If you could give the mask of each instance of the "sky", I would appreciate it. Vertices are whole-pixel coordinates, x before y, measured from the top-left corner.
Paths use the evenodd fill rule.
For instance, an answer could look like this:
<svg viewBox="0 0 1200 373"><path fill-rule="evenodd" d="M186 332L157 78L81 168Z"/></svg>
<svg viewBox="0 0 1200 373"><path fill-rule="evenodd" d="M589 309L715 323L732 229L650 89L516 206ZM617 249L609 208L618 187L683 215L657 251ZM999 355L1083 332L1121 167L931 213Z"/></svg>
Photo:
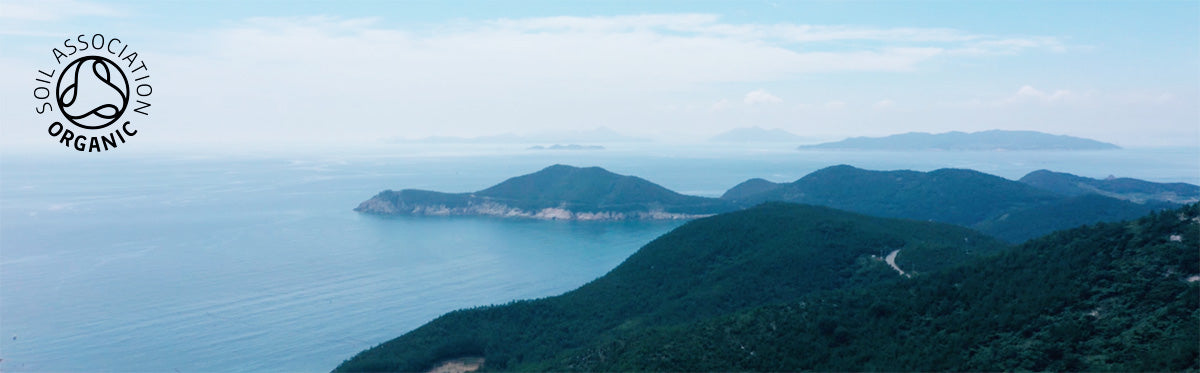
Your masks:
<svg viewBox="0 0 1200 373"><path fill-rule="evenodd" d="M1200 1L885 1L730 1L603 2L177 1L0 0L0 146L41 148L53 143L44 118L35 113L38 70L59 68L52 51L79 34L121 38L146 64L152 90L148 117L140 119L138 141L164 146L291 146L376 144L389 139L579 131L604 127L624 134L666 141L699 141L729 129L753 126L782 129L810 138L831 140L919 131L1031 130L1086 137L1130 147L1200 146Z"/></svg>

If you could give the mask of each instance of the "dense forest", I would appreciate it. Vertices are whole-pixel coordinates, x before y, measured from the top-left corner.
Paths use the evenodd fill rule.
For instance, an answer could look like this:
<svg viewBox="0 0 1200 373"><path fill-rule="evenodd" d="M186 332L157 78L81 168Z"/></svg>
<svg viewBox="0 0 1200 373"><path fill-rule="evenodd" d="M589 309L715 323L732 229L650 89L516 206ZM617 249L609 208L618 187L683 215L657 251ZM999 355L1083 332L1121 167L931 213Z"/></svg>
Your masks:
<svg viewBox="0 0 1200 373"><path fill-rule="evenodd" d="M684 324L764 305L792 303L813 292L898 281L903 278L881 259L891 250L901 250L896 260L919 272L932 271L1005 249L1005 243L972 231L947 224L870 217L821 207L778 203L771 203L740 211L692 221L644 246L607 275L562 296L452 312L403 336L361 353L338 368L343 371L422 370L443 359L466 355L485 355L488 369L523 369L552 360L566 350L589 347L611 336L648 327Z"/></svg>
<svg viewBox="0 0 1200 373"><path fill-rule="evenodd" d="M796 303L759 308L686 325L645 329L614 337L602 345L547 363L551 369L708 371L747 370L774 371L800 370L985 371L1015 370L1092 371L1179 371L1200 369L1200 284L1195 276L1200 270L1200 207L1193 205L1177 211L1161 212L1133 222L1095 225L1045 236L992 258L906 281L818 294Z"/></svg>
<svg viewBox="0 0 1200 373"><path fill-rule="evenodd" d="M969 230L940 224L868 217L818 207L773 203L741 211L693 221L649 244L607 275L563 296L453 312L396 339L363 352L338 367L338 371L423 370L442 360L464 356L483 356L487 370L668 370L672 371L755 370L1200 370L1200 224L1200 204L1156 213L1134 221L1098 224L1050 234L1011 248ZM888 249L901 249L897 262L903 268L920 268L912 278L900 276L878 258Z"/></svg>
<svg viewBox="0 0 1200 373"><path fill-rule="evenodd" d="M734 187L723 197L743 206L765 201L780 201L820 205L877 216L937 221L969 227L1016 244L1054 231L1100 222L1137 218L1152 211L1180 206L1166 201L1146 200L1137 203L1102 195L1081 193L1068 195L1027 183L966 169L942 169L926 172L904 170L892 171L873 171L840 164L819 170L790 183L772 183L759 179L753 179ZM1165 186L1170 184L1142 183Z"/></svg>
<svg viewBox="0 0 1200 373"><path fill-rule="evenodd" d="M551 208L587 213L602 212L622 213L660 211L670 213L705 215L736 210L737 206L725 200L680 194L639 177L616 174L599 167L576 167L564 165L552 165L534 173L513 177L491 187L473 193L447 193L410 189L396 191L386 190L359 205L355 211L383 214L406 214L428 209L459 209L488 205L498 205L530 212Z"/></svg>
<svg viewBox="0 0 1200 373"><path fill-rule="evenodd" d="M1054 172L1047 170L1036 170L1022 177L1019 181L1042 189L1069 196L1078 196L1088 194L1098 194L1141 203L1154 200L1179 203L1190 203L1200 200L1200 186L1186 183L1156 183L1137 179L1112 177L1104 179L1097 179L1078 176L1066 173Z"/></svg>

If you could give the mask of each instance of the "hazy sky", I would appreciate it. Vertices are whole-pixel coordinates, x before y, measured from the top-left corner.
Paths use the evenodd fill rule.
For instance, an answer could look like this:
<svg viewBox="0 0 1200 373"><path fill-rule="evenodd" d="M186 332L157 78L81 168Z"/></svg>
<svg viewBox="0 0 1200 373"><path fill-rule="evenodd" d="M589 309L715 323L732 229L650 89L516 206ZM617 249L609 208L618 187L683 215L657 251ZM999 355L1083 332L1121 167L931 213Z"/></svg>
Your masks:
<svg viewBox="0 0 1200 373"><path fill-rule="evenodd" d="M137 50L152 74L151 114L138 140L158 144L357 144L398 137L465 136L608 128L630 135L673 140L701 139L735 127L781 128L801 135L828 138L921 131L1020 129L1089 137L1126 146L1200 146L1200 2L1079 2L904 2L785 2L475 2L93 1L0 1L0 144L8 147L49 143L45 122L34 114L37 70L55 66L51 49L80 34L115 36Z"/></svg>

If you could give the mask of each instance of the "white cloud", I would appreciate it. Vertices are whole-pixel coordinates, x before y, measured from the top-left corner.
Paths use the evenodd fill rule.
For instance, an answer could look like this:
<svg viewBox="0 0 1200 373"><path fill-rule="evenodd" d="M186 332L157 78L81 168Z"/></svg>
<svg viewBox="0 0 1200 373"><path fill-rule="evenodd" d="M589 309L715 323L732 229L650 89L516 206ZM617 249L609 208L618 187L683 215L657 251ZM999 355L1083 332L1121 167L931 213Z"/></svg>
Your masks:
<svg viewBox="0 0 1200 373"><path fill-rule="evenodd" d="M764 90L761 89L749 92L744 97L743 102L748 105L763 104L770 104L783 102L782 99Z"/></svg>
<svg viewBox="0 0 1200 373"><path fill-rule="evenodd" d="M121 16L122 13L111 7L96 3L72 0L50 0L28 1L15 1L7 0L0 3L0 19L23 21L51 21L84 16L91 17L112 17Z"/></svg>
<svg viewBox="0 0 1200 373"><path fill-rule="evenodd" d="M554 17L454 23L430 31L383 27L374 19L350 19L327 17L254 18L195 35L181 43L194 47L184 55L158 55L152 60L157 85L189 88L161 100L162 109L202 106L217 108L221 118L266 117L291 127L283 133L277 128L238 128L232 132L253 136L364 137L400 133L411 136L479 134L610 124L618 130L639 131L648 120L668 126L681 121L654 117L668 95L685 97L698 87L786 80L813 73L867 71L888 72L909 71L944 52L943 40L954 40L946 30L903 29L886 32L874 29L740 25L721 23L712 15L664 15L616 17ZM873 45L825 46L797 50L775 39L781 29L795 29L791 39L903 38L934 41L898 47ZM179 131L194 131L196 137L213 133L211 120L178 113ZM742 104L775 103L780 98L764 91L743 96ZM717 102L711 110L729 109L731 102ZM337 131L327 131L329 123L342 123ZM755 32L768 31L763 39L754 39Z"/></svg>
<svg viewBox="0 0 1200 373"><path fill-rule="evenodd" d="M746 119L737 115L758 115L765 120L784 112L782 105L769 110L729 110L735 107L783 102L781 98L762 89L746 93L738 103L735 95L768 82L788 82L810 74L913 71L936 59L968 58L957 52L970 47L986 51L1014 51L1041 47L1039 43L1002 42L1013 39L940 28L888 28L778 24L737 24L706 13L599 17L550 17L451 22L419 28L394 28L374 18L300 17L253 18L222 24L221 28L180 32L159 48L134 41L157 39L154 35L121 34L140 50L153 73L155 120L170 124L170 131L146 131L147 138L156 134L194 141L291 141L302 137L314 141L360 142L383 136L473 135L605 126L626 132L646 131L650 122L655 132L690 131L702 120L713 127ZM14 12L26 18L71 17L41 12L41 3L21 3L38 9ZM13 89L0 103L27 100L28 88ZM84 11L117 16L116 11L102 7ZM847 107L842 101L823 104L830 111ZM730 100L711 101L713 89ZM253 126L230 118L253 118ZM825 99L807 97L818 108Z"/></svg>
<svg viewBox="0 0 1200 373"><path fill-rule="evenodd" d="M1174 94L1167 92L1157 92L1135 91L1125 93L1118 96L1117 100L1122 103L1131 104L1164 104L1174 102L1176 98Z"/></svg>
<svg viewBox="0 0 1200 373"><path fill-rule="evenodd" d="M986 103L986 106L998 107L1003 106L1027 104L1052 105L1087 103L1093 97L1093 92L1087 92L1081 93L1067 89L1058 89L1051 91L1045 91L1034 87L1030 85L1024 85L1011 95L995 100ZM978 100L973 100L974 105L981 102Z"/></svg>
<svg viewBox="0 0 1200 373"><path fill-rule="evenodd" d="M1176 103L1176 96L1170 92L1140 90L1111 92L1087 90L1083 91L1068 89L1043 90L1030 85L1023 85L1010 95L991 99L983 98L973 98L961 101L938 103L937 107L958 108L1008 108L1021 105L1028 106L1052 107L1059 106L1096 107L1144 107Z"/></svg>
<svg viewBox="0 0 1200 373"><path fill-rule="evenodd" d="M500 30L516 30L522 32L569 32L584 33L645 32L683 34L695 36L756 40L780 43L803 43L843 41L911 42L920 43L958 43L962 49L970 48L978 52L1002 53L1032 48L1061 48L1062 44L1057 38L1040 36L1022 38L1000 37L989 35L967 33L959 30L944 28L918 28L908 27L892 28L834 25L776 24L742 24L722 23L719 15L707 14L659 14L655 15L634 15L587 17L566 16L517 19L504 19L488 22L490 26Z"/></svg>
<svg viewBox="0 0 1200 373"><path fill-rule="evenodd" d="M1061 89L1050 92L1045 92L1037 89L1029 85L1024 85L1008 100L1016 102L1029 100L1047 103L1059 102L1078 97L1077 95L1069 90Z"/></svg>
<svg viewBox="0 0 1200 373"><path fill-rule="evenodd" d="M1058 89L1051 91L1042 90L1030 85L1023 85L1013 93L1002 97L989 99L985 98L973 98L956 102L943 102L942 106L970 108L996 108L1020 105L1028 105L1035 104L1043 106L1050 106L1066 104L1080 104L1087 103L1097 96L1094 91L1081 93L1068 89Z"/></svg>
<svg viewBox="0 0 1200 373"><path fill-rule="evenodd" d="M1028 49L1032 49L1047 50L1052 52L1061 53L1067 50L1067 46L1057 38L1049 37L1028 37L1026 38L989 38L978 40L972 40L948 51L949 54L970 56L973 55L1009 55L1016 54Z"/></svg>
<svg viewBox="0 0 1200 373"><path fill-rule="evenodd" d="M890 99L884 99L879 101L872 105L873 108L879 110L887 109L895 107L896 103Z"/></svg>
<svg viewBox="0 0 1200 373"><path fill-rule="evenodd" d="M840 110L846 108L847 104L847 103L842 101L836 100L832 101L830 101L825 104L825 108L829 109L830 110Z"/></svg>

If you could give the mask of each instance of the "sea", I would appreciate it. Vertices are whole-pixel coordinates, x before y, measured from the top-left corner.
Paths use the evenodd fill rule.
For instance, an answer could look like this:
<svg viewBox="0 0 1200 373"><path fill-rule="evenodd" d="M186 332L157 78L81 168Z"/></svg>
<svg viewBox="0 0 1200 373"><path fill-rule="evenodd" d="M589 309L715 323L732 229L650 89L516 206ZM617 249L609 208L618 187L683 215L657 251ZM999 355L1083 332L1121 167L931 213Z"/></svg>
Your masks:
<svg viewBox="0 0 1200 373"><path fill-rule="evenodd" d="M785 145L691 145L615 144L604 150L570 151L529 150L516 145L439 145L396 144L365 149L267 152L119 151L112 154L53 154L0 151L0 371L329 371L358 352L398 336L452 310L557 295L605 274L642 246L685 221L576 222L470 217L381 217L352 212L356 205L384 189L414 188L454 192L474 191L555 164L603 167L614 172L641 177L682 193L715 197L745 179L759 177L778 182L792 181L820 168L841 164L876 170L969 168L1013 179L1040 168L1092 177L1123 176L1162 182L1200 183L1200 148L1184 148L1067 152L869 152L799 151Z"/></svg>

